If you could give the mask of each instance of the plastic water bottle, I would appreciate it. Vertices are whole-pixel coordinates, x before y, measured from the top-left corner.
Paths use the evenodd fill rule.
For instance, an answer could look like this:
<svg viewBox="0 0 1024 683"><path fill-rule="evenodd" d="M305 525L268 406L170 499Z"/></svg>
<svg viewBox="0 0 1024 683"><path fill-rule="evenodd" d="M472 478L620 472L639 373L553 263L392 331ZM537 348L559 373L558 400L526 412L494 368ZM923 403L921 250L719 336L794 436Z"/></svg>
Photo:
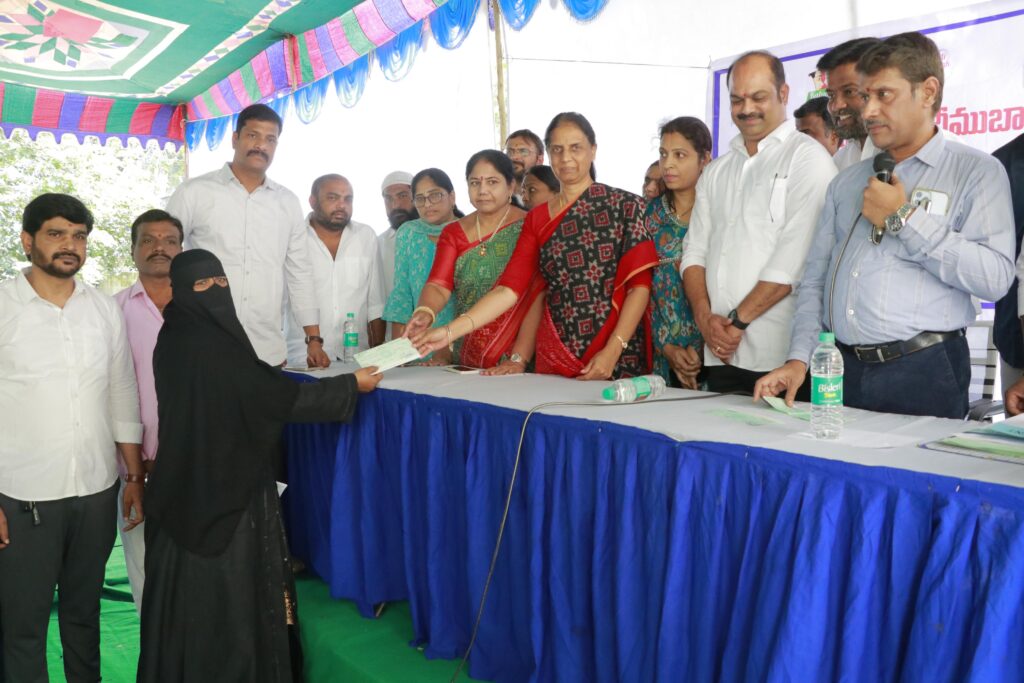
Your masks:
<svg viewBox="0 0 1024 683"><path fill-rule="evenodd" d="M842 355L835 343L834 334L830 332L820 332L819 344L814 351L811 360L811 429L817 439L835 439L839 437L843 424L842 408L843 404L843 377L844 367Z"/></svg>
<svg viewBox="0 0 1024 683"><path fill-rule="evenodd" d="M629 403L658 397L664 393L666 386L664 379L658 375L647 375L643 376L621 379L614 382L602 391L602 398L607 401L622 403Z"/></svg>
<svg viewBox="0 0 1024 683"><path fill-rule="evenodd" d="M354 362L354 357L359 345L359 334L356 323L354 313L349 312L343 326L343 361L346 363Z"/></svg>

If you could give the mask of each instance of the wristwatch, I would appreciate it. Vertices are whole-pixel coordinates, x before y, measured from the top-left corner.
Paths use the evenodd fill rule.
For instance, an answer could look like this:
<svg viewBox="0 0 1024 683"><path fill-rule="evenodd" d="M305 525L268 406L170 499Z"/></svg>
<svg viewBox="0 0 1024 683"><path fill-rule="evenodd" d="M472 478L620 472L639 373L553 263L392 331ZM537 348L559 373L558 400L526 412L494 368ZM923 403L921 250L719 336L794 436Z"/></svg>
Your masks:
<svg viewBox="0 0 1024 683"><path fill-rule="evenodd" d="M731 321L733 326L740 330L744 330L748 327L750 323L744 322L738 317L738 313L736 307L728 313L727 317Z"/></svg>
<svg viewBox="0 0 1024 683"><path fill-rule="evenodd" d="M323 338L321 336L313 335L305 335L305 344L307 345L314 341L318 342L322 346L324 342Z"/></svg>
<svg viewBox="0 0 1024 683"><path fill-rule="evenodd" d="M885 218L885 226L886 230L894 234L899 233L904 226L907 219L917 206L911 203L905 203L898 208L896 212L890 215Z"/></svg>

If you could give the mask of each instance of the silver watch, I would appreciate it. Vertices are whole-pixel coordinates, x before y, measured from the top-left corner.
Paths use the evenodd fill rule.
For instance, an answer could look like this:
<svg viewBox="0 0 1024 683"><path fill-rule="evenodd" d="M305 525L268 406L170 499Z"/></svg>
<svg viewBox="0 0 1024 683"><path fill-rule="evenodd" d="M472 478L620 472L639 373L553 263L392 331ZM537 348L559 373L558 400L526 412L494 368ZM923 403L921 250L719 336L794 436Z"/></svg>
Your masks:
<svg viewBox="0 0 1024 683"><path fill-rule="evenodd" d="M885 226L886 230L894 234L899 233L903 228L908 217L917 206L911 203L905 203L898 208L896 212L890 215L885 218Z"/></svg>

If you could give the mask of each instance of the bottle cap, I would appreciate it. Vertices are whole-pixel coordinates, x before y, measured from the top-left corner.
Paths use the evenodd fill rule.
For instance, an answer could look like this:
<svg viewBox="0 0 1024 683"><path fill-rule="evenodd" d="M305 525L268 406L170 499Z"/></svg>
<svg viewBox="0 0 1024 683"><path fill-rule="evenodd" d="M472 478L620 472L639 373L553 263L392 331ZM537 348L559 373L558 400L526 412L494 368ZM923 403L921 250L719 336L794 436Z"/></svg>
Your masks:
<svg viewBox="0 0 1024 683"><path fill-rule="evenodd" d="M602 397L604 400L613 401L616 399L616 386L613 384L604 389L602 392Z"/></svg>
<svg viewBox="0 0 1024 683"><path fill-rule="evenodd" d="M348 318L354 318L354 314L353 312L349 312L347 315Z"/></svg>
<svg viewBox="0 0 1024 683"><path fill-rule="evenodd" d="M835 343L835 338L834 333L825 331L821 331L819 335L819 342L824 343Z"/></svg>

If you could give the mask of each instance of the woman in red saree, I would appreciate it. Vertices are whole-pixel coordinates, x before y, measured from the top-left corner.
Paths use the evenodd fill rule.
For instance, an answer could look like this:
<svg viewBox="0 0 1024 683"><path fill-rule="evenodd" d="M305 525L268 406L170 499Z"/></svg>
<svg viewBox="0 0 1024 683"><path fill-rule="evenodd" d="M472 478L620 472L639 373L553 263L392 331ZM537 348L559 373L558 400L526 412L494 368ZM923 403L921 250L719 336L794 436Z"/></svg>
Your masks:
<svg viewBox="0 0 1024 683"><path fill-rule="evenodd" d="M525 212L511 204L515 186L514 168L509 158L497 150L483 150L471 156L465 168L470 200L476 211L446 226L440 235L429 277L419 296L418 305L408 323L405 336L414 337L432 325L454 293L456 314L462 316L491 289L504 270L519 238ZM524 372L534 352L534 341L541 310L538 297L542 289L536 282L513 307L488 324L476 327L456 345L454 360L464 365L489 369L486 374L511 374Z"/></svg>
<svg viewBox="0 0 1024 683"><path fill-rule="evenodd" d="M650 373L652 362L649 301L653 270L659 259L643 223L644 204L638 196L594 181L593 163L596 152L596 137L588 121L578 113L562 113L555 117L547 129L546 144L562 192L527 214L516 249L495 288L449 325L422 333L413 339L422 354L451 344L458 338L494 320L511 308L539 282L548 289L537 335L535 360L537 372L574 377L584 380L616 378Z"/></svg>

